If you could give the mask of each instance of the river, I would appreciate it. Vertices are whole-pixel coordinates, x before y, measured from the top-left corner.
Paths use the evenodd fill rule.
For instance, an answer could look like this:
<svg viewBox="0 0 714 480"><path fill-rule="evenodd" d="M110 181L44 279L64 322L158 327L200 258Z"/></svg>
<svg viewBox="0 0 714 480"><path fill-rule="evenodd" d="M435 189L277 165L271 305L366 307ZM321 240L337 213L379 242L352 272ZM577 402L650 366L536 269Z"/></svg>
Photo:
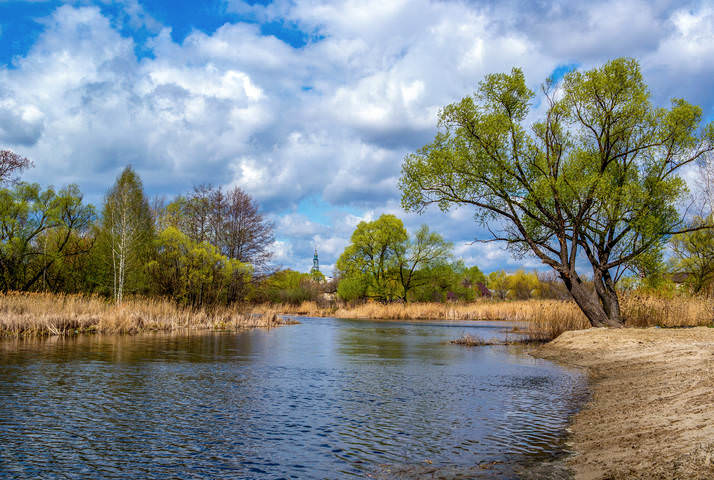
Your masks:
<svg viewBox="0 0 714 480"><path fill-rule="evenodd" d="M96 336L0 341L0 478L252 478L527 478L542 461L564 455L563 430L586 390L583 373L530 357L523 348L499 346L465 347L447 343L467 332L486 338L503 336L507 325L493 322L380 322L307 317L300 324L268 330L182 335Z"/></svg>

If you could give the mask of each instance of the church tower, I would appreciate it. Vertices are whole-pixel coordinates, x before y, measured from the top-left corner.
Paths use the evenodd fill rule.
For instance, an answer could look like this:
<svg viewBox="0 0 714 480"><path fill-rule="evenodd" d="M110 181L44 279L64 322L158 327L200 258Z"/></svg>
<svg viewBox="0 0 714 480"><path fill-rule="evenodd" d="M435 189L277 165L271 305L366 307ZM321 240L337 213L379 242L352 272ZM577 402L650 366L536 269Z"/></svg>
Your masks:
<svg viewBox="0 0 714 480"><path fill-rule="evenodd" d="M311 273L316 273L320 272L319 267L318 253L316 248L315 248L313 260L313 265L311 271Z"/></svg>

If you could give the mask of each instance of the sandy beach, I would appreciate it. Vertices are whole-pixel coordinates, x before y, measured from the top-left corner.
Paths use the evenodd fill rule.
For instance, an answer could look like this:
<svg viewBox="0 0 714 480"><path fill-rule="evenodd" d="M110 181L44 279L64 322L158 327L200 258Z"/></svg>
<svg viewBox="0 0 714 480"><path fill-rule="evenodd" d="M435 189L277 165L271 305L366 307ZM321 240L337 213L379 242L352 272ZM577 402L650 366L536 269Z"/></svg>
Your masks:
<svg viewBox="0 0 714 480"><path fill-rule="evenodd" d="M699 327L686 329L595 329L566 332L537 351L536 355L566 364L584 368L588 372L592 398L572 420L569 442L575 454L567 460L577 479L714 479L714 328Z"/></svg>

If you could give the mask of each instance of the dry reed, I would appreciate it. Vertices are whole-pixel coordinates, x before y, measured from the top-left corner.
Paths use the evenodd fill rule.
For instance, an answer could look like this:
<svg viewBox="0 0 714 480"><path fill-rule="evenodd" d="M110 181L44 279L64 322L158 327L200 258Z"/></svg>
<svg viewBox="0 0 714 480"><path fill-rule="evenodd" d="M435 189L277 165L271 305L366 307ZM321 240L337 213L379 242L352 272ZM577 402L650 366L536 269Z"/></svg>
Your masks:
<svg viewBox="0 0 714 480"><path fill-rule="evenodd" d="M65 335L84 333L136 333L150 331L203 330L233 330L257 327L271 327L284 324L283 320L275 314L243 313L229 307L225 307L208 310L197 310L181 307L170 301L159 299L127 299L120 305L116 305L96 296L11 292L0 295L0 336L32 336Z"/></svg>
<svg viewBox="0 0 714 480"><path fill-rule="evenodd" d="M525 300L521 301L483 301L471 303L406 303L382 304L370 302L351 308L339 308L332 315L341 318L392 319L405 320L445 320L452 321L475 320L500 320L514 322L523 322L532 321L536 318L564 318L571 322L573 318L586 319L574 303L555 300Z"/></svg>
<svg viewBox="0 0 714 480"><path fill-rule="evenodd" d="M321 308L314 302L304 302L299 305L258 306L257 311L310 316L333 316L339 318L386 319L399 320L434 320L457 321L480 320L501 320L522 324L513 331L520 336L508 343L546 342L555 338L565 331L590 328L589 322L574 302L568 301L531 299L522 301L503 301L485 300L472 303L399 303L385 304L369 302L353 307L339 307ZM714 299L703 297L677 296L666 298L648 294L629 293L621 296L621 311L627 327L684 327L714 325Z"/></svg>
<svg viewBox="0 0 714 480"><path fill-rule="evenodd" d="M255 313L265 314L288 315L315 317L320 317L335 316L336 307L321 308L315 301L304 301L298 305L286 303L284 304L259 304L252 307L251 311Z"/></svg>
<svg viewBox="0 0 714 480"><path fill-rule="evenodd" d="M479 346L492 345L504 342L495 342L492 340L486 340L483 338L475 335L465 334L463 336L449 342L449 343L454 344L466 346Z"/></svg>
<svg viewBox="0 0 714 480"><path fill-rule="evenodd" d="M626 326L637 327L683 327L706 326L714 325L714 298L702 296L697 297L685 296L674 296L670 298L641 294L629 294L622 297L620 302L623 316L626 320Z"/></svg>

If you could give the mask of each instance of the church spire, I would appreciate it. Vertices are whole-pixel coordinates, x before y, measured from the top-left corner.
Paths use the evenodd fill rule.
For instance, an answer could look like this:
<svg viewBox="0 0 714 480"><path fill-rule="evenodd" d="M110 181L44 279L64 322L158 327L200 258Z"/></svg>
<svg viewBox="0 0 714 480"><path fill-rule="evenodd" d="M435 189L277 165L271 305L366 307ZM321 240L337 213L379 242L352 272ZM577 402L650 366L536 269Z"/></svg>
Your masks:
<svg viewBox="0 0 714 480"><path fill-rule="evenodd" d="M319 262L317 249L315 247L313 261L313 266L311 270L311 274L312 273L320 272L319 267Z"/></svg>

